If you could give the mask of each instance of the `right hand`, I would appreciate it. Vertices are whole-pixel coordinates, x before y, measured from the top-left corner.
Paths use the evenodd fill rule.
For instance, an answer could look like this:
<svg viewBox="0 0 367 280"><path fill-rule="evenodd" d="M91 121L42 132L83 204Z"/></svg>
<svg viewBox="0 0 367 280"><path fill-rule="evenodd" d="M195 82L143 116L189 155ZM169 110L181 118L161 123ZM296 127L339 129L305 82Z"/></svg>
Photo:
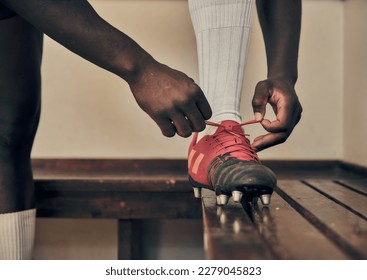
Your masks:
<svg viewBox="0 0 367 280"><path fill-rule="evenodd" d="M183 73L169 67L154 61L142 67L136 78L130 84L130 88L138 104L157 124L160 128L164 136L171 137L177 134L183 137L189 137L194 132L198 132L204 130L205 126L205 121L211 117L212 112L208 102L199 86L190 78Z"/></svg>
<svg viewBox="0 0 367 280"><path fill-rule="evenodd" d="M275 145L285 142L292 132L294 128L301 119L302 108L294 88L294 83L281 79L268 79L258 83L256 87L254 97L252 103L255 115L255 119L262 120L261 124L268 133L269 134L262 135L255 138L252 146L256 152L257 152ZM271 105L276 115L276 120L271 120L265 119L264 120L267 102Z"/></svg>

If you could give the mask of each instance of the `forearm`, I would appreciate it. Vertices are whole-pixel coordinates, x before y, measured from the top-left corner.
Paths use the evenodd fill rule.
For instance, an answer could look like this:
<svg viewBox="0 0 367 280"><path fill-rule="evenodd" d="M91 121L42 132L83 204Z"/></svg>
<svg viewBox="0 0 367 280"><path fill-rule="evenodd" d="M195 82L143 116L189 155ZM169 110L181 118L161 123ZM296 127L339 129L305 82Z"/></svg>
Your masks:
<svg viewBox="0 0 367 280"><path fill-rule="evenodd" d="M79 55L103 68L120 76L130 83L134 82L134 79L145 63L154 61L150 55L145 51L132 39L109 24L100 17L86 0L0 0L3 3L15 11L21 16L26 19L37 28L67 48Z"/></svg>
<svg viewBox="0 0 367 280"><path fill-rule="evenodd" d="M265 44L268 68L268 79L285 79L290 82L295 83L298 77L297 65L301 23L301 0L257 0L257 9Z"/></svg>

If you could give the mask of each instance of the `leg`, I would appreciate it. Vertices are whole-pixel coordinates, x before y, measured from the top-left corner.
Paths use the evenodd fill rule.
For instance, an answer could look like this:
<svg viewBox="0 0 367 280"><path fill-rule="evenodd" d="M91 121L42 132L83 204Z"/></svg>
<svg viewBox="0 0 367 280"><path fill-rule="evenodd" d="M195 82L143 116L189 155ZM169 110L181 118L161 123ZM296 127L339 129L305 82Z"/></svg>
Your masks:
<svg viewBox="0 0 367 280"><path fill-rule="evenodd" d="M25 258L30 258L34 235L35 212L34 191L30 155L40 116L40 68L42 52L42 45L43 35L27 22L18 16L14 16L0 20L0 36L1 40L0 49L0 172L0 259Z"/></svg>
<svg viewBox="0 0 367 280"><path fill-rule="evenodd" d="M142 229L142 220L128 220L118 219L118 260L137 260L142 259L142 235L141 237Z"/></svg>
<svg viewBox="0 0 367 280"><path fill-rule="evenodd" d="M213 114L211 120L214 122L220 122L226 120L233 120L241 123L240 105L244 72L250 32L252 25L252 19L254 0L189 0L190 12L196 36L199 64L200 80L200 84L212 108Z"/></svg>
<svg viewBox="0 0 367 280"><path fill-rule="evenodd" d="M209 188L216 192L218 206L227 204L229 196L233 196L234 201L239 202L244 194L245 198L251 200L259 195L264 205L270 204L270 195L276 185L276 178L272 171L261 164L256 153L252 148L242 128L243 125L258 122L252 121L241 124L240 106L243 78L252 19L254 0L189 0L190 12L196 36L197 42L200 78L200 84L213 110L212 122L207 122L208 128L199 135L195 135L189 149L189 158L188 163L190 180L194 186L195 197L200 197L200 188Z"/></svg>

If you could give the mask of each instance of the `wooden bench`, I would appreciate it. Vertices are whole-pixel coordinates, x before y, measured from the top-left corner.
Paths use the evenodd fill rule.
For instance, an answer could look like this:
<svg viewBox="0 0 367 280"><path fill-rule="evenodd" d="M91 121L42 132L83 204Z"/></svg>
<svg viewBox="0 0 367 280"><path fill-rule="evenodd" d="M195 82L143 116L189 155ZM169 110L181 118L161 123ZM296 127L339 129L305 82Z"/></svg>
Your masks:
<svg viewBox="0 0 367 280"><path fill-rule="evenodd" d="M230 202L226 207L216 207L214 194L210 191L203 191L202 199L195 199L190 185L187 179L185 160L72 160L34 159L33 163L36 188L36 198L39 217L66 218L109 218L118 220L118 259L141 259L141 224L144 219L202 219L204 230L204 247L207 259L367 259L367 169L336 161L286 161L269 161L264 163L275 171L279 179L278 188L269 207L242 199L241 203Z"/></svg>

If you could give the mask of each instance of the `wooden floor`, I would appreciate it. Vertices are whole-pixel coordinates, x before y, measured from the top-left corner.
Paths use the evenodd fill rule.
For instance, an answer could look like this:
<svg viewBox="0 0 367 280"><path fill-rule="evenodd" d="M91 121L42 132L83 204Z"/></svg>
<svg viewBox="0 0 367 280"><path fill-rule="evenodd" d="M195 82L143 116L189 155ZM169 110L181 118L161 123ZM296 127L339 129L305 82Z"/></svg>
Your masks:
<svg viewBox="0 0 367 280"><path fill-rule="evenodd" d="M105 218L119 219L119 259L140 259L140 224L143 219L190 218L203 220L205 252L208 259L367 259L367 173L365 168L336 161L269 161L264 163L276 172L278 179L278 187L272 198L269 208L245 199L236 204L231 201L226 207L216 207L214 194L210 191L203 191L202 199L194 199L191 188L187 180L186 163L182 160L34 160L33 164L36 184L38 215L42 217Z"/></svg>

